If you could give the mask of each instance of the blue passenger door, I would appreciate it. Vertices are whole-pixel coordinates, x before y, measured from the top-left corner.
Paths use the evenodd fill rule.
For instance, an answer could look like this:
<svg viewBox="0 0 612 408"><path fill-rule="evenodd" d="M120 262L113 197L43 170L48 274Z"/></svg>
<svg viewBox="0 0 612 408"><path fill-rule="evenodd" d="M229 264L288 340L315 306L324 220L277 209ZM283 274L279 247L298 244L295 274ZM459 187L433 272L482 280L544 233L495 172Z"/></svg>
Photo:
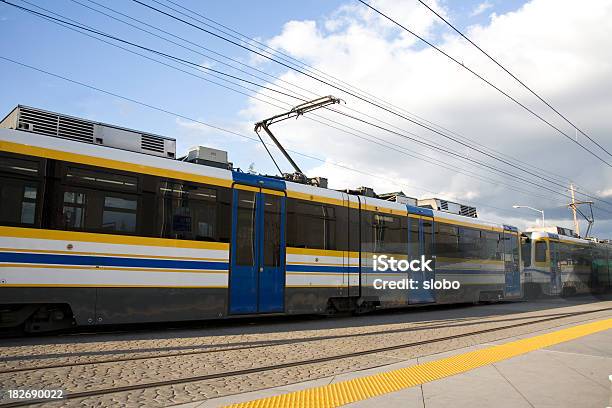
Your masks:
<svg viewBox="0 0 612 408"><path fill-rule="evenodd" d="M233 193L232 218L231 266L229 287L229 312L235 314L283 312L284 308L285 264L285 197L283 192L268 190L247 186L235 186Z"/></svg>
<svg viewBox="0 0 612 408"><path fill-rule="evenodd" d="M422 255L427 260L431 260L430 267L432 271L410 271L409 276L416 284L419 288L409 290L408 295L408 300L409 304L414 304L431 303L435 302L435 290L431 285L435 280L435 259L433 256L433 241L434 237L433 230L433 218L427 217L409 217L408 234L409 251L408 256L409 260L420 259ZM424 287L426 283L431 286L427 289Z"/></svg>
<svg viewBox="0 0 612 408"><path fill-rule="evenodd" d="M259 275L258 284L259 291L258 302L258 313L280 312L284 311L285 263L285 198L284 193L263 190L259 194L259 199L261 211L259 215L260 219L260 234L258 238L258 242L260 253Z"/></svg>

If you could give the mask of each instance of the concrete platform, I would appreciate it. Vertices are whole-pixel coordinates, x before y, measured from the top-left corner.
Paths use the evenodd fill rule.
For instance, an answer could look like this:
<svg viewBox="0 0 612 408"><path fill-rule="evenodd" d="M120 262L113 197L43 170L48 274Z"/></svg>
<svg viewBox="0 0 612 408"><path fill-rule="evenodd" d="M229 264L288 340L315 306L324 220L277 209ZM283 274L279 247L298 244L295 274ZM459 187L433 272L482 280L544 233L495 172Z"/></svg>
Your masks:
<svg viewBox="0 0 612 408"><path fill-rule="evenodd" d="M612 330L607 330L538 350L459 374L362 401L346 405L348 407L415 407L422 408L449 407L549 407L562 408L591 407L595 408L612 407L612 382L609 378L612 374ZM217 407L310 388L415 365L532 336L545 333L545 331L488 344L484 344L397 363L374 369L361 371L318 380L187 404L178 405L183 408L204 408Z"/></svg>

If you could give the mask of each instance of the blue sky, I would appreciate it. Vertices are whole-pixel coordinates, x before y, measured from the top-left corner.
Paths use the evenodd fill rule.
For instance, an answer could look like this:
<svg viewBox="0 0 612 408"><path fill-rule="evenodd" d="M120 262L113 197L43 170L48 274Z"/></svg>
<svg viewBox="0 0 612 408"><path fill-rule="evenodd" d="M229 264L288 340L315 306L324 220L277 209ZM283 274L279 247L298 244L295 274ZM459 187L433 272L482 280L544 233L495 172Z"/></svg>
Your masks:
<svg viewBox="0 0 612 408"><path fill-rule="evenodd" d="M222 126L230 125L239 111L248 105L246 97L156 64L0 3L0 34L5 40L0 43L0 55L15 59L82 82L156 105L187 116ZM179 138L179 148L185 148L173 117L108 96L5 62L0 62L3 74L0 79L3 91L0 97L0 112L7 112L17 104L23 104ZM293 20L320 20L348 2L333 0L309 0L297 2L275 1L253 2L242 0L210 1L204 2L191 0L180 3L185 6L251 37L265 40L279 34L286 22ZM205 63L205 58L174 47L68 0L43 0L35 3L49 10L102 30L190 60ZM243 50L129 1L111 1L99 0L102 4L163 28L219 52L248 63L252 56ZM478 1L460 1L447 3L458 26L479 23L486 19L489 12L502 12L520 6L520 2L508 1L492 7L478 16L469 16L479 3ZM261 67L270 73L278 73L282 68L269 62ZM32 9L33 7L19 0L13 2ZM97 7L86 0L78 0L84 4ZM232 152L234 156L240 157L242 152Z"/></svg>
<svg viewBox="0 0 612 408"><path fill-rule="evenodd" d="M4 5L0 5L0 27L2 38L11 40L0 43L1 54L128 96L163 106L180 113L218 123L230 123L236 112L245 107L245 98L175 71L147 62L140 58ZM97 93L2 62L2 84L3 94L0 98L0 110L5 112L18 103L26 104L172 136L176 129L173 118L123 103ZM335 9L341 3L336 1L272 2L260 5L245 1L206 2L205 8L201 2L189 1L185 5L246 34L266 38L276 35L284 22L297 18L316 18ZM205 62L204 58L168 47L148 36L66 0L38 2L44 7L88 24L173 53L198 62ZM178 23L170 21L138 5L125 1L109 1L104 4L170 30L178 35L187 37L221 53L247 61L249 56L238 48Z"/></svg>
<svg viewBox="0 0 612 408"><path fill-rule="evenodd" d="M367 28L368 20L359 15L360 5L355 1L322 0L249 2L242 0L206 1L184 0L180 4L265 43L277 37L284 50L298 56L303 47L306 61L340 78L348 77L377 95L391 95L396 90L407 90L390 96L395 104L465 133L506 153L514 154L568 177L566 161L575 159L574 146L557 139L493 93L486 93L485 87L462 73L442 58L432 57L424 45L418 43L396 46L400 31L367 34L394 53L384 67L364 64L363 55L350 48L351 28ZM606 112L611 99L605 96L609 84L596 79L608 60L601 52L588 53L586 45L598 34L603 39L611 37L591 21L606 14L593 7L592 15L574 13L569 2L560 7L552 0L533 0L534 6L527 10L522 0L439 1L453 24L472 33L489 51L510 63L514 71L546 91L563 110L601 136L610 134ZM146 60L0 3L0 55L184 115L254 136L251 124L278 110L262 107L249 98ZM498 186L492 189L468 179L456 181L456 175L394 157L371 159L372 148L348 141L347 136L311 127L302 119L278 127L279 136L288 146L319 157L397 179L406 186L398 186L352 174L299 156L295 159L313 175L324 175L337 182L333 187L355 187L363 182L376 187L378 192L401 189L417 197L433 195L409 186L428 186L437 195L494 206L481 212L496 218L512 216L517 225L536 217L511 211L512 202L548 209L561 222L567 221L567 212L560 204L504 191ZM0 116L19 103L177 138L179 154L195 143L228 150L231 161L244 169L254 162L258 172L271 173L275 169L261 147L221 132L202 129L183 120L29 70L0 60ZM159 50L227 72L224 66L152 37L81 6L77 2L100 8L87 0L27 0L60 15ZM126 0L95 0L100 3L267 72L288 79L287 69L269 62L256 60L248 52ZM531 106L538 105L484 62L441 23L430 17L423 25L427 37L488 74ZM578 166L571 176L593 191L612 196L610 174L584 156L577 155ZM314 42L324 48L341 38L345 47L337 51L349 55L345 59L322 47L320 55L306 51ZM343 31L328 28L339 16L360 21ZM389 7L409 6L418 11L421 7L416 0L379 1ZM305 28L310 21L316 25L316 33L302 32L302 39L291 43L289 34ZM527 136L532 150L516 144L518 133ZM404 23L413 17L409 12L394 16ZM404 69L408 73L420 73L424 78L400 77ZM299 84L310 88L314 84L298 77ZM551 64L554 68L543 75L540 69ZM25 7L34 8L22 0L10 0ZM594 67L594 73L587 73L584 67ZM599 8L605 8L605 1L597 1ZM612 223L604 229L612 235ZM595 170L600 178L589 177ZM318 88L324 95L332 91ZM154 6L154 0L142 0ZM389 79L397 83L389 88Z"/></svg>

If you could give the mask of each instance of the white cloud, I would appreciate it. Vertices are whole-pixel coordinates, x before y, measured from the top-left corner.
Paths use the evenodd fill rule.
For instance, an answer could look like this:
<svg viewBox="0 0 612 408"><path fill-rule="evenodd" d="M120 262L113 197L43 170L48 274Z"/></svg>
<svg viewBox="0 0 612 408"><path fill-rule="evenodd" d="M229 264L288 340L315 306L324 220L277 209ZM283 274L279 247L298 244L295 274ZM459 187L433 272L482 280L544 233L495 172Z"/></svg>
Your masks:
<svg viewBox="0 0 612 408"><path fill-rule="evenodd" d="M603 197L612 197L612 188L607 188L609 189L602 190L597 192L598 196Z"/></svg>
<svg viewBox="0 0 612 408"><path fill-rule="evenodd" d="M484 2L477 5L470 14L471 18L477 16L481 14L487 10L492 8L493 4L488 1L484 1Z"/></svg>
<svg viewBox="0 0 612 408"><path fill-rule="evenodd" d="M179 137L176 137L177 141L177 154L180 155L185 153L192 147L201 145L223 150L227 150L232 154L235 147L228 143L244 144L247 140L237 135L219 130L204 124L208 121L202 121L202 123L187 120L177 117L175 120ZM244 129L230 124L223 124L222 128L243 134L248 134Z"/></svg>
<svg viewBox="0 0 612 408"><path fill-rule="evenodd" d="M570 178L590 191L612 191L612 173L610 169L473 77L468 73L363 7L352 4L342 7L323 21L289 21L269 44L363 90L381 97L397 106L444 125L485 145L541 168ZM572 1L534 0L517 10L492 17L488 24L469 27L468 34L471 38L605 146L612 146L612 123L608 120L612 107L612 14L612 3L605 0L593 0L588 7L576 7ZM420 197L438 195L498 208L506 212L489 208L481 213L494 218L515 217L527 221L510 206L518 203L552 210L551 217L570 218L566 210L559 210L566 200L544 189L528 185L519 180L503 180L521 189L529 189L534 194L524 195L500 184L494 185L407 156L355 138L301 118L276 124L275 132L287 147L325 158L329 161L347 163L362 171L381 175L382 180L339 169L328 163L307 170L310 175L328 176L333 187L355 187L369 183L379 192L402 189L409 195ZM416 133L420 139L426 138L501 169L511 171L542 184L539 180L487 158L327 86L293 72L285 72L281 78L324 95L333 94L347 100L347 107L364 111L393 125ZM439 46L517 97L567 132L572 130L458 36L448 36L439 41ZM430 12L409 2L384 0L372 4L417 32L433 36L438 22ZM346 123L357 129L443 161L447 166L475 171L490 179L501 180L503 175L490 173L425 148L402 138L328 112L320 111L321 115ZM252 101L240 114L246 123L252 123L279 111L259 102ZM433 5L451 19L449 11ZM411 186L424 187L428 192ZM553 189L565 193L562 187ZM610 216L601 212L600 218Z"/></svg>

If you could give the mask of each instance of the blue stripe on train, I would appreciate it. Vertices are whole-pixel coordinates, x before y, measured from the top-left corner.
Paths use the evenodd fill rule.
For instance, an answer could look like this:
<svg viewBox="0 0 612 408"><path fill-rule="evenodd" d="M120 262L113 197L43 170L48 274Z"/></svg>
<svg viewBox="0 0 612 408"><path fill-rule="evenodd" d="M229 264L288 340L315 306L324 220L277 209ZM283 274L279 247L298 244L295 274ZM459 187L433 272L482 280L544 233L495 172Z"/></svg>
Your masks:
<svg viewBox="0 0 612 408"><path fill-rule="evenodd" d="M154 259L129 258L77 255L42 254L0 252L0 262L13 263L47 264L66 265L77 265L127 267L160 268L185 269L228 270L228 262L195 261Z"/></svg>

